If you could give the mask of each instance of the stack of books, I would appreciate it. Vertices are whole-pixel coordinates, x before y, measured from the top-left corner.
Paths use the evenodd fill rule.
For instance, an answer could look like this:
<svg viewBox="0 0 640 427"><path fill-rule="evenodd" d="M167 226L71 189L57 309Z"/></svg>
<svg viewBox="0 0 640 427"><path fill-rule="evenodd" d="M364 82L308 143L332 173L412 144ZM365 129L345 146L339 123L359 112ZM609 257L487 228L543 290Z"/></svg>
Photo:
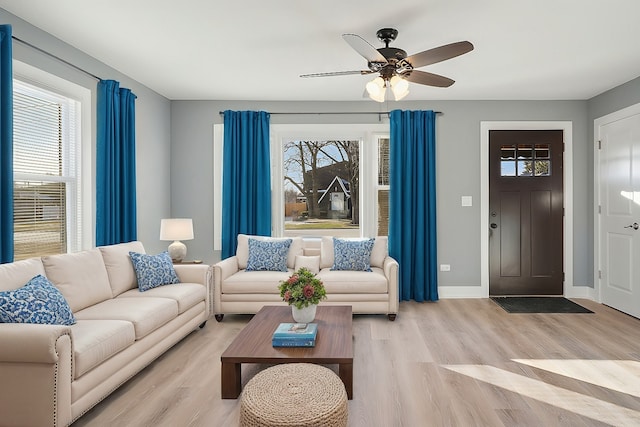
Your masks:
<svg viewBox="0 0 640 427"><path fill-rule="evenodd" d="M317 328L317 323L280 323L278 327L273 334L272 339L272 347L314 347L316 342Z"/></svg>

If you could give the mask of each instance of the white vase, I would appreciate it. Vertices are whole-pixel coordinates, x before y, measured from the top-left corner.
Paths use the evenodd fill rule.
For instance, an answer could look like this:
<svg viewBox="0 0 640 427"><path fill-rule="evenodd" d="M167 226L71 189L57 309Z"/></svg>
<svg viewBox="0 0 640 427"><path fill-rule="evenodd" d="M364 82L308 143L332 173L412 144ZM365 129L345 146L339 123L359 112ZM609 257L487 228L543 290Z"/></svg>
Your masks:
<svg viewBox="0 0 640 427"><path fill-rule="evenodd" d="M299 309L294 305L291 306L292 310L292 314L295 322L298 323L310 323L314 320L316 312L317 305L313 304L306 307Z"/></svg>

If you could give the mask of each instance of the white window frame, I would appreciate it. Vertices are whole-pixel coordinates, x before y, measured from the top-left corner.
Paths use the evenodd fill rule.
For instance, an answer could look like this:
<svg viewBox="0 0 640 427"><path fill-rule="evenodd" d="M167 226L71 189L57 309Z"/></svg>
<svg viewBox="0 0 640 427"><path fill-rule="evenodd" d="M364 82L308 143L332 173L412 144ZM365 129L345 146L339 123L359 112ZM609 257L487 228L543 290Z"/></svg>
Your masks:
<svg viewBox="0 0 640 427"><path fill-rule="evenodd" d="M389 191L391 185L387 184L385 185L379 184L379 162L380 158L378 154L379 152L379 143L380 139L390 139L390 133L388 132L384 134L374 134L375 150L374 156L375 158L375 195L376 205L374 211L375 216L374 218L375 228L375 232L377 235L379 217L378 196L379 191L384 190Z"/></svg>
<svg viewBox="0 0 640 427"><path fill-rule="evenodd" d="M320 141L343 140L359 141L360 159L360 190L359 212L360 218L360 237L374 237L377 231L377 197L372 197L377 189L377 138L382 134L389 132L389 125L353 125L318 124L314 125L273 125L271 131L271 156L272 178L271 186L272 190L272 236L284 236L284 170L283 147L286 142L294 140L316 140Z"/></svg>
<svg viewBox="0 0 640 427"><path fill-rule="evenodd" d="M17 60L13 60L13 67L14 79L58 94L76 101L76 124L75 137L78 142L76 157L79 185L78 191L69 191L67 199L67 252L76 252L94 247L95 225L95 200L93 191L94 185L93 175L92 123L92 102L91 90ZM21 179L17 175L14 179Z"/></svg>

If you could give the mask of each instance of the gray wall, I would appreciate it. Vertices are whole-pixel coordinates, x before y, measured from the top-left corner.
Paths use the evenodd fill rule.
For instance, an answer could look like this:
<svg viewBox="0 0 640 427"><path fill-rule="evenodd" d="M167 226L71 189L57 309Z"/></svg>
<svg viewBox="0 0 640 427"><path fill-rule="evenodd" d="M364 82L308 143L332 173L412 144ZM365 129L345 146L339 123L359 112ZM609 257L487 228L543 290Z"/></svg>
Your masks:
<svg viewBox="0 0 640 427"><path fill-rule="evenodd" d="M578 285L592 286L592 258L589 253L590 232L587 227L590 208L588 204L590 188L587 179L589 166L587 135L587 101L435 101L431 102L401 102L389 104L388 108L413 109L432 109L444 113L437 118L438 193L438 262L451 264L452 272L440 275L440 286L480 286L480 121L516 121L573 121L574 167L574 282ZM188 243L190 255L212 263L220 255L213 253L213 193L222 190L213 186L213 124L223 123L219 112L226 109L239 110L263 110L271 112L344 112L377 111L386 106L368 101L356 102L273 102L173 101L171 105L172 170L172 212L179 216L193 217L196 239ZM272 124L323 123L378 123L378 116L342 115L272 115ZM473 196L474 204L472 208L462 208L459 201L462 195Z"/></svg>
<svg viewBox="0 0 640 427"><path fill-rule="evenodd" d="M166 248L167 243L159 241L159 226L161 218L171 216L170 183L170 101L126 76L0 8L0 23L12 25L13 35L29 43L103 79L113 79L119 81L122 87L130 88L137 95L136 106L136 159L137 175L138 239L142 241L148 253L156 253ZM46 71L92 90L93 116L95 119L95 100L97 80L61 62L18 42L14 41L13 55L15 59ZM92 143L95 152L95 130ZM95 212L95 201L92 206Z"/></svg>

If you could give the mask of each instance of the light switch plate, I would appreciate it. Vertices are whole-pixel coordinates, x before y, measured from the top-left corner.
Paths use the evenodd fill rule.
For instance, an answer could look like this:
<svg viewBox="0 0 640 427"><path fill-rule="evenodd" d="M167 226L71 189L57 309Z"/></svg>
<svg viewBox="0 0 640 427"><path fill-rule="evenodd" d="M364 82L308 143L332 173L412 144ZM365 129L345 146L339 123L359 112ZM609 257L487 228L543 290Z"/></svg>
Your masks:
<svg viewBox="0 0 640 427"><path fill-rule="evenodd" d="M461 205L464 207L472 206L472 196L462 196L461 199Z"/></svg>

